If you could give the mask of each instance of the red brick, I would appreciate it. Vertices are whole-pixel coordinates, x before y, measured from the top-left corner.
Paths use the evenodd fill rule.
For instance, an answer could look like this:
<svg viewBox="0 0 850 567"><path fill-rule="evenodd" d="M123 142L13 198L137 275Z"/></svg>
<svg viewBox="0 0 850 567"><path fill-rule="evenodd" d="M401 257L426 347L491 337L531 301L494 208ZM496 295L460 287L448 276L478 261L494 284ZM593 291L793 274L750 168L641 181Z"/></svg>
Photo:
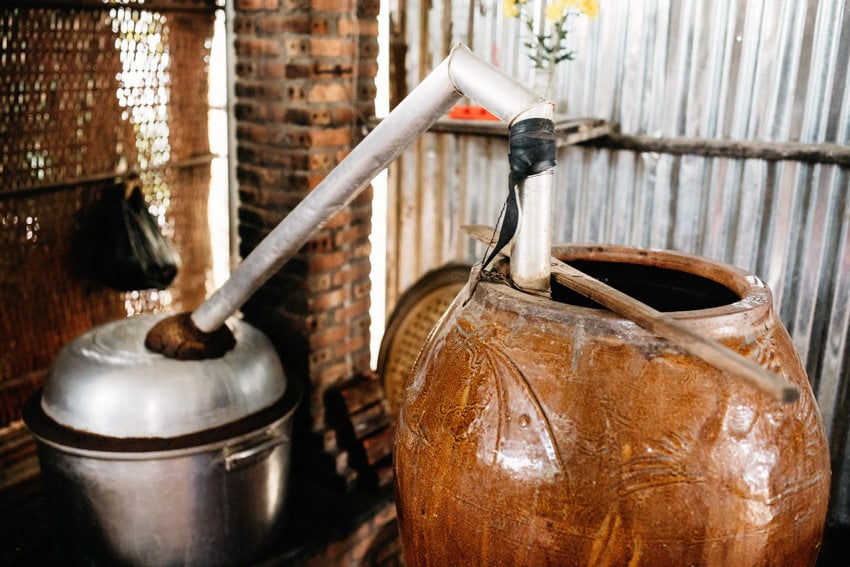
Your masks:
<svg viewBox="0 0 850 567"><path fill-rule="evenodd" d="M306 39L297 39L293 38L284 40L284 51L287 56L300 56L309 54L310 50L310 41Z"/></svg>
<svg viewBox="0 0 850 567"><path fill-rule="evenodd" d="M302 87L297 85L289 85L286 90L287 98L291 101L299 102L304 100L307 98L307 94L306 90Z"/></svg>
<svg viewBox="0 0 850 567"><path fill-rule="evenodd" d="M371 252L371 243L367 241L364 243L357 246L350 251L350 258L355 258L368 257Z"/></svg>
<svg viewBox="0 0 850 567"><path fill-rule="evenodd" d="M332 287L333 277L333 273L324 273L311 276L307 279L307 290L312 293L327 291Z"/></svg>
<svg viewBox="0 0 850 567"><path fill-rule="evenodd" d="M332 78L336 79L349 78L353 77L353 66L348 64L342 64L338 62L316 62L313 66L311 76L315 78Z"/></svg>
<svg viewBox="0 0 850 567"><path fill-rule="evenodd" d="M278 166L296 170L303 170L307 168L309 162L308 157L303 151L282 149L276 148L264 148L260 153L260 157L262 165ZM306 181L297 182L299 191L303 191L309 188ZM286 181L292 181L291 179Z"/></svg>
<svg viewBox="0 0 850 567"><path fill-rule="evenodd" d="M256 20L252 17L247 17L237 14L234 18L234 32L238 35L253 35L256 30Z"/></svg>
<svg viewBox="0 0 850 567"><path fill-rule="evenodd" d="M334 238L329 234L322 234L314 237L306 243L306 248L309 253L323 253L331 251L334 247Z"/></svg>
<svg viewBox="0 0 850 567"><path fill-rule="evenodd" d="M308 304L312 312L318 313L342 306L351 296L351 290L348 288L339 288L334 290L324 292L316 295L308 299Z"/></svg>
<svg viewBox="0 0 850 567"><path fill-rule="evenodd" d="M373 194L374 190L372 185L368 185L363 191L350 202L350 206L355 209L361 207L365 208L362 215L364 219L371 219L371 206L373 198Z"/></svg>
<svg viewBox="0 0 850 567"><path fill-rule="evenodd" d="M342 361L335 364L316 369L314 369L313 377L317 386L326 388L352 375L351 365L344 361Z"/></svg>
<svg viewBox="0 0 850 567"><path fill-rule="evenodd" d="M235 74L240 77L253 77L256 73L257 67L256 63L248 61L239 61L235 66Z"/></svg>
<svg viewBox="0 0 850 567"><path fill-rule="evenodd" d="M310 145L313 147L323 147L342 146L350 144L353 138L351 128L332 128L313 130L310 133Z"/></svg>
<svg viewBox="0 0 850 567"><path fill-rule="evenodd" d="M263 101L264 102L254 101L238 101L235 106L235 111L237 120L243 120L259 122L261 121L276 122L276 123L283 122L288 105L283 103Z"/></svg>
<svg viewBox="0 0 850 567"><path fill-rule="evenodd" d="M371 371L371 355L368 348L356 353L352 353L348 358L350 359L352 368L353 374L362 374Z"/></svg>
<svg viewBox="0 0 850 567"><path fill-rule="evenodd" d="M317 175L312 175L308 176L309 188L312 189L316 187L324 180L325 176L324 174L319 174Z"/></svg>
<svg viewBox="0 0 850 567"><path fill-rule="evenodd" d="M257 31L264 34L273 35L284 33L309 33L311 28L310 19L309 14L289 14L285 15L268 16L257 21L256 26Z"/></svg>
<svg viewBox="0 0 850 567"><path fill-rule="evenodd" d="M371 231L371 227L367 225L354 225L349 228L341 230L334 234L334 244L338 247L355 242L362 241L368 239Z"/></svg>
<svg viewBox="0 0 850 567"><path fill-rule="evenodd" d="M317 35L327 35L330 31L332 27L331 22L326 18L314 17L310 24L310 33Z"/></svg>
<svg viewBox="0 0 850 567"><path fill-rule="evenodd" d="M333 276L333 285L340 286L362 279L367 278L371 273L371 263L367 260L365 261L359 261L349 265L335 272Z"/></svg>
<svg viewBox="0 0 850 567"><path fill-rule="evenodd" d="M330 347L316 350L312 350L309 356L310 364L314 366L327 363L334 357L333 352L334 349Z"/></svg>
<svg viewBox="0 0 850 567"><path fill-rule="evenodd" d="M313 274L320 273L336 269L345 264L348 259L346 253L342 252L331 252L333 253L321 254L314 254L309 259L309 264L308 273Z"/></svg>
<svg viewBox="0 0 850 567"><path fill-rule="evenodd" d="M330 123L330 111L326 109L306 107L289 107L284 118L285 122L301 126L320 125L325 125Z"/></svg>
<svg viewBox="0 0 850 567"><path fill-rule="evenodd" d="M288 66L284 63L278 60L271 60L267 61L264 61L255 66L259 75L264 79L282 79L287 77Z"/></svg>
<svg viewBox="0 0 850 567"><path fill-rule="evenodd" d="M356 336L360 334L368 335L371 325L371 321L369 315L351 319L349 326L351 330L352 336Z"/></svg>
<svg viewBox="0 0 850 567"><path fill-rule="evenodd" d="M314 11L322 11L347 13L352 11L354 6L354 0L311 0L310 5Z"/></svg>
<svg viewBox="0 0 850 567"><path fill-rule="evenodd" d="M238 165L237 170L237 174L241 183L249 182L258 187L268 186L275 187L280 185L283 173L282 168L268 167L266 166L260 167L250 163L243 162ZM273 194L282 193L279 191L266 191L266 193Z"/></svg>
<svg viewBox="0 0 850 567"><path fill-rule="evenodd" d="M359 283L354 286L353 293L353 299L360 299L365 297L369 297L371 289L371 282L367 281L368 282Z"/></svg>
<svg viewBox="0 0 850 567"><path fill-rule="evenodd" d="M339 38L320 38L310 38L310 54L315 57L326 57L345 58L353 56L356 50L356 44L352 39L348 38L343 39Z"/></svg>
<svg viewBox="0 0 850 567"><path fill-rule="evenodd" d="M338 309L334 313L334 319L340 323L345 323L357 316L363 315L367 315L369 310L370 304L369 298L363 298Z"/></svg>
<svg viewBox="0 0 850 567"><path fill-rule="evenodd" d="M362 17L378 17L380 10L380 0L358 0L358 15Z"/></svg>
<svg viewBox="0 0 850 567"><path fill-rule="evenodd" d="M348 208L344 208L336 213L325 223L324 227L327 229L332 228L336 228L346 226L351 222L352 216L351 212Z"/></svg>
<svg viewBox="0 0 850 567"><path fill-rule="evenodd" d="M339 124L349 124L353 122L356 118L354 110L350 107L346 106L347 107L341 107L334 109L333 115L333 119L334 123Z"/></svg>
<svg viewBox="0 0 850 567"><path fill-rule="evenodd" d="M259 144L265 144L275 139L276 135L273 131L275 125L266 126L268 125L244 122L237 123L236 134L238 139L250 141Z"/></svg>
<svg viewBox="0 0 850 567"><path fill-rule="evenodd" d="M277 10L279 6L278 0L236 0L234 6L237 11L268 11Z"/></svg>
<svg viewBox="0 0 850 567"><path fill-rule="evenodd" d="M370 78L374 79L377 75L378 67L377 61L371 60L361 60L358 64L357 68L358 76L362 78Z"/></svg>
<svg viewBox="0 0 850 567"><path fill-rule="evenodd" d="M306 94L307 101L313 103L338 102L344 102L350 100L352 93L352 88L350 84L331 83L315 84Z"/></svg>
<svg viewBox="0 0 850 567"><path fill-rule="evenodd" d="M290 128L285 133L283 137L283 142L287 147L294 148L301 148L306 149L312 147L311 131L307 129L300 129Z"/></svg>
<svg viewBox="0 0 850 567"><path fill-rule="evenodd" d="M247 205L242 205L240 208L240 218L245 217L250 218L249 222L253 221L259 226L270 227L275 226L284 218L285 214L276 210L262 207L254 207Z"/></svg>
<svg viewBox="0 0 850 567"><path fill-rule="evenodd" d="M288 106L283 117L283 121L290 124L303 125L309 125L310 123L311 109L305 108L294 107Z"/></svg>
<svg viewBox="0 0 850 567"><path fill-rule="evenodd" d="M378 22L374 19L364 19L340 18L337 23L339 35L344 36L361 36L361 35L378 37Z"/></svg>
<svg viewBox="0 0 850 567"><path fill-rule="evenodd" d="M290 11L309 10L311 6L311 0L283 0L283 7L286 11Z"/></svg>
<svg viewBox="0 0 850 567"><path fill-rule="evenodd" d="M358 42L357 52L362 61L374 61L376 66L378 61L375 61L378 55L379 49L379 44L376 36L370 36L362 35L358 37L359 41Z"/></svg>
<svg viewBox="0 0 850 567"><path fill-rule="evenodd" d="M235 88L237 96L241 98L256 98L266 100L276 100L282 97L281 85L259 80L240 80L236 82Z"/></svg>
<svg viewBox="0 0 850 567"><path fill-rule="evenodd" d="M291 194L297 194L296 197L303 198L312 188L310 176L295 172L297 173L291 173L282 180L282 187L278 189Z"/></svg>
<svg viewBox="0 0 850 567"><path fill-rule="evenodd" d="M337 161L340 162L345 159L346 156L351 152L351 148L343 148L337 151Z"/></svg>
<svg viewBox="0 0 850 567"><path fill-rule="evenodd" d="M319 169L330 170L336 163L334 152L316 152L310 154L310 169L314 170Z"/></svg>
<svg viewBox="0 0 850 567"><path fill-rule="evenodd" d="M358 81L357 90L357 95L360 99L367 100L372 100L376 97L377 89L376 85L373 80L368 80L364 81Z"/></svg>
<svg viewBox="0 0 850 567"><path fill-rule="evenodd" d="M344 17L339 19L337 23L339 35L344 36L359 35L360 25L360 20L358 19L346 18Z"/></svg>
<svg viewBox="0 0 850 567"><path fill-rule="evenodd" d="M270 39L252 38L248 39L242 38L237 38L234 43L236 54L240 56L252 57L253 56L273 56L279 54L279 44L277 40Z"/></svg>
<svg viewBox="0 0 850 567"><path fill-rule="evenodd" d="M303 63L287 63L285 66L285 77L291 79L306 79L310 77L312 73L311 65Z"/></svg>

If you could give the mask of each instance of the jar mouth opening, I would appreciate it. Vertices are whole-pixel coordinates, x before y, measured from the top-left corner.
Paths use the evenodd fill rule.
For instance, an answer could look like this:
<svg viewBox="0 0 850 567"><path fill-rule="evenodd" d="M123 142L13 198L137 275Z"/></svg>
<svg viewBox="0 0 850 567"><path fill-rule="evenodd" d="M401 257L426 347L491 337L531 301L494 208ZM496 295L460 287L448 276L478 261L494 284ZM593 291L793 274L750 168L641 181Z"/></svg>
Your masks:
<svg viewBox="0 0 850 567"><path fill-rule="evenodd" d="M661 312L680 313L684 316L718 314L770 304L772 300L769 288L755 275L745 270L722 262L699 256L668 250L648 249L617 245L573 244L553 247L552 254L558 259ZM594 309L605 309L599 304L560 284L553 279L551 300L566 307L578 307ZM493 267L504 276L508 276L511 262L507 260Z"/></svg>
<svg viewBox="0 0 850 567"><path fill-rule="evenodd" d="M657 266L589 259L570 260L571 266L608 285L661 312L671 312L701 310L726 306L741 300L741 296L723 284L703 276L679 270ZM557 302L581 307L602 308L599 304L560 284L553 278L551 283L552 287L552 299Z"/></svg>

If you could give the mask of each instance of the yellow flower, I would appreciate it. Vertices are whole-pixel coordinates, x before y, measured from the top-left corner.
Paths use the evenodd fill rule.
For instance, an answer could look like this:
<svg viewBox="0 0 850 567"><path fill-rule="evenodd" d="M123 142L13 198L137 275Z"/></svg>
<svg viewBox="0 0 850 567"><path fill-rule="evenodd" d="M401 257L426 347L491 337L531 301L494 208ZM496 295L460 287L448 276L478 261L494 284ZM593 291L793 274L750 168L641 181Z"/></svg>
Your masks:
<svg viewBox="0 0 850 567"><path fill-rule="evenodd" d="M545 13L545 18L550 21L555 22L560 20L563 16L564 12L569 0L554 0L550 4L546 6Z"/></svg>
<svg viewBox="0 0 850 567"><path fill-rule="evenodd" d="M575 4L578 9L585 14L591 19L595 19L599 13L600 5L599 0L575 0Z"/></svg>
<svg viewBox="0 0 850 567"><path fill-rule="evenodd" d="M545 14L546 19L552 22L557 22L565 18L566 14L569 10L574 10L580 13L586 14L590 19L594 19L598 15L599 9L599 0L554 0L546 7Z"/></svg>
<svg viewBox="0 0 850 567"><path fill-rule="evenodd" d="M519 16L520 12L519 4L525 1L511 0L503 0L503 12L506 17L514 18Z"/></svg>

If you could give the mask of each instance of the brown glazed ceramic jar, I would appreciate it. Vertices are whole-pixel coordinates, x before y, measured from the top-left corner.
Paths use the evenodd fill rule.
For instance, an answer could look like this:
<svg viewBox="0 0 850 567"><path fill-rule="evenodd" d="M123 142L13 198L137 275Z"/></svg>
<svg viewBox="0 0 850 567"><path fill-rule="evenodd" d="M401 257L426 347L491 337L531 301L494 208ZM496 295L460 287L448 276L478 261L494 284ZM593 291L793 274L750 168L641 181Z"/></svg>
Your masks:
<svg viewBox="0 0 850 567"><path fill-rule="evenodd" d="M772 307L772 294L757 277L730 266L684 254L617 247L575 247L557 248L560 258L695 328L799 385L802 394L798 402L782 405L627 321L555 286L552 299L530 296L492 278L464 289L431 334L411 374L401 410L395 448L397 503L405 561L408 567L460 565L593 566L812 566L817 559L827 507L830 474L827 444L821 417L797 353Z"/></svg>

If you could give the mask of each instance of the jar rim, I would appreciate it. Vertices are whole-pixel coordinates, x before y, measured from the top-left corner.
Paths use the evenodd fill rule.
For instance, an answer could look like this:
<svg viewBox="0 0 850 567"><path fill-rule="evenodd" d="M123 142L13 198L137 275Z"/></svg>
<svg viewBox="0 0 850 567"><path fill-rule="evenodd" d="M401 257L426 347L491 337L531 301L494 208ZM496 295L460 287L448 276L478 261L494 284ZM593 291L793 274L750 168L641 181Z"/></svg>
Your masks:
<svg viewBox="0 0 850 567"><path fill-rule="evenodd" d="M756 275L736 266L700 256L669 250L643 248L620 245L571 244L555 246L552 250L553 256L567 262L582 260L629 264L653 267L690 274L722 286L729 290L737 299L721 305L704 308L663 311L664 315L679 320L691 321L716 338L721 335L740 334L740 320L731 325L729 318L740 318L743 313L754 324L773 317L772 294L768 286ZM482 288L487 296L497 293L503 297L492 296L483 301L501 309L511 309L509 301L518 300L517 309L544 309L557 313L559 317L581 318L588 326L603 324L607 326L616 325L633 327L637 324L610 311L596 307L580 306L530 294L506 285L500 285L484 280L478 287ZM510 266L509 259L497 261L493 269L502 275L509 274ZM469 281L474 282L479 279L480 265L476 265L471 272ZM732 332L729 324L738 330ZM595 322L591 325L587 322L591 319Z"/></svg>

